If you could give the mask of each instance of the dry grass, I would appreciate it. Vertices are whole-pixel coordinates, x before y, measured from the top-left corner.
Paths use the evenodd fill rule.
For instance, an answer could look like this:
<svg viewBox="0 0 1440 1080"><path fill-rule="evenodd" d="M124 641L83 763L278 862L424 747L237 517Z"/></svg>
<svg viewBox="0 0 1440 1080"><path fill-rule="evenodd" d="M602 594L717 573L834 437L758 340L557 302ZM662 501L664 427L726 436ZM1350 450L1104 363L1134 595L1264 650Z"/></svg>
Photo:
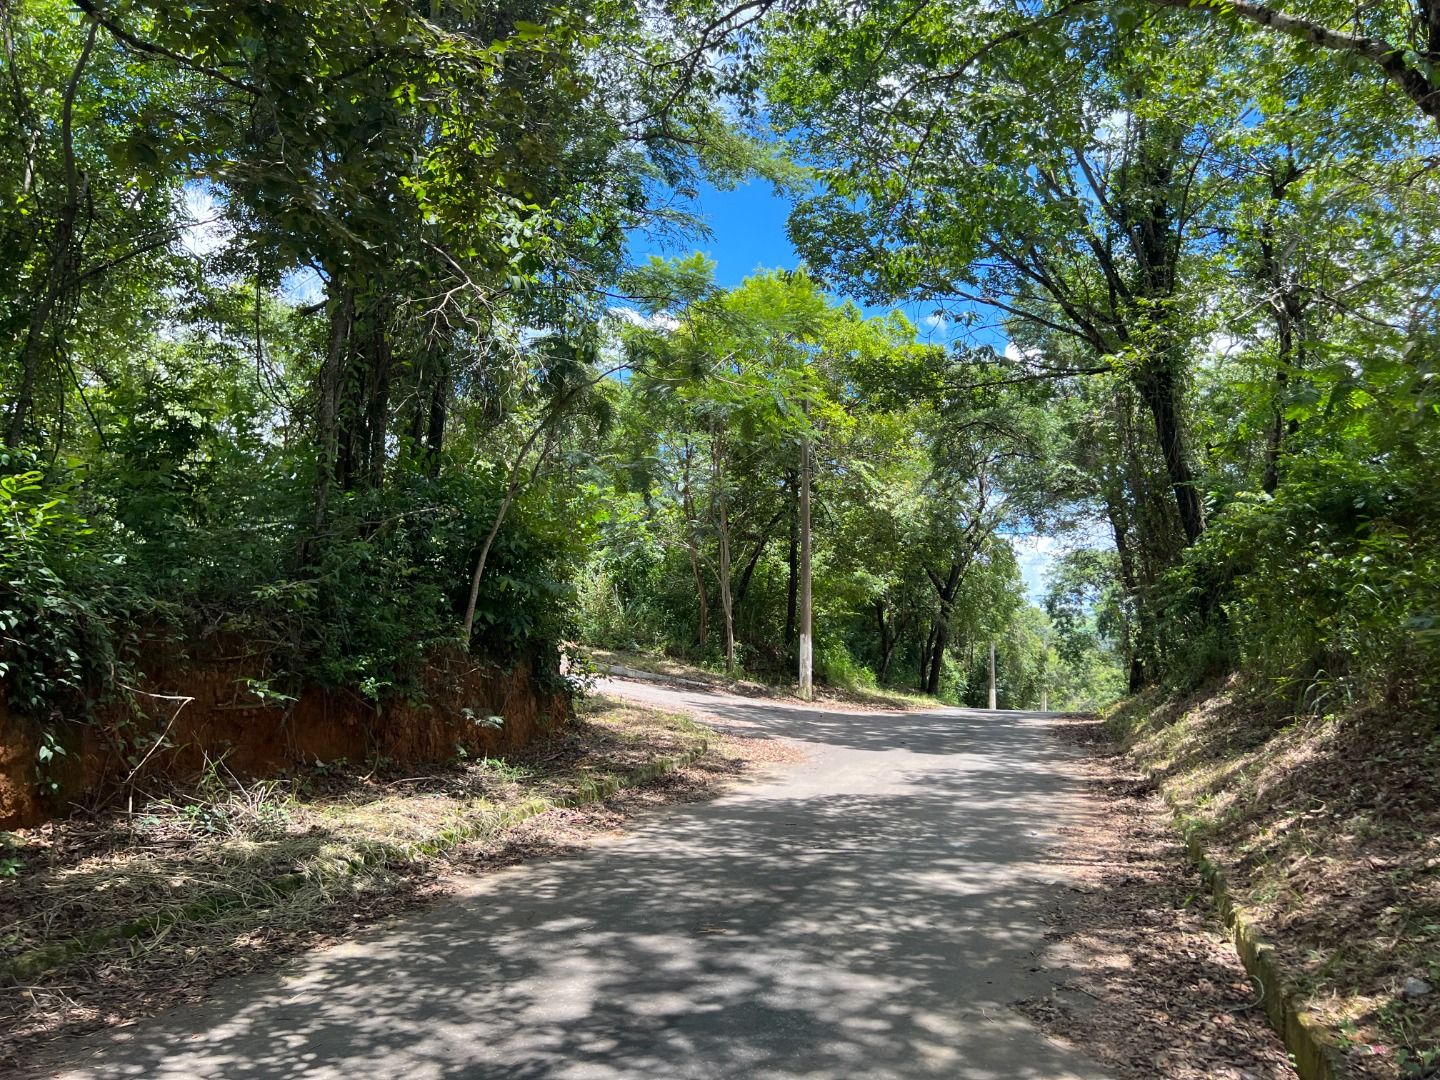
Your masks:
<svg viewBox="0 0 1440 1080"><path fill-rule="evenodd" d="M1279 951L1314 1014L1334 1030L1361 1076L1386 1078L1440 1075L1440 722L1432 716L1380 708L1319 717L1290 716L1248 696L1234 681L1182 700L1143 698L1125 704L1109 718L1112 729L1124 734L1133 755L1161 785L1189 829L1197 829L1212 860L1225 872L1237 901ZM1435 989L1419 998L1402 994L1406 979L1422 979Z"/></svg>
<svg viewBox="0 0 1440 1080"><path fill-rule="evenodd" d="M591 700L556 738L505 760L458 761L422 776L328 767L285 779L246 785L216 768L197 788L155 793L127 814L56 822L5 836L0 882L0 1067L50 1037L89 1030L200 996L217 977L267 967L297 949L323 943L445 891L446 874L553 852L648 805L705 795L761 754L745 740L719 738L686 717L626 703Z"/></svg>

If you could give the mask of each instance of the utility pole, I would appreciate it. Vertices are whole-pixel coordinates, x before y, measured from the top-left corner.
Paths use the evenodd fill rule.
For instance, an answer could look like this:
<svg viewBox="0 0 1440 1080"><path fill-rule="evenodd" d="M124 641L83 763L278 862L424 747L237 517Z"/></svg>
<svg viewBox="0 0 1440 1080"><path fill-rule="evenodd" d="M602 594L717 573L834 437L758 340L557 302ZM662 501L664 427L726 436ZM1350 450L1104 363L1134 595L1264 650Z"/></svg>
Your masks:
<svg viewBox="0 0 1440 1080"><path fill-rule="evenodd" d="M995 663L995 644L992 639L989 644L988 685L989 711L995 711L997 707L996 672Z"/></svg>
<svg viewBox="0 0 1440 1080"><path fill-rule="evenodd" d="M811 480L810 441L808 435L802 441L802 459L800 473L799 515L800 541L800 606L799 645L799 692L802 700L813 700L812 583L811 576L811 513L810 508Z"/></svg>

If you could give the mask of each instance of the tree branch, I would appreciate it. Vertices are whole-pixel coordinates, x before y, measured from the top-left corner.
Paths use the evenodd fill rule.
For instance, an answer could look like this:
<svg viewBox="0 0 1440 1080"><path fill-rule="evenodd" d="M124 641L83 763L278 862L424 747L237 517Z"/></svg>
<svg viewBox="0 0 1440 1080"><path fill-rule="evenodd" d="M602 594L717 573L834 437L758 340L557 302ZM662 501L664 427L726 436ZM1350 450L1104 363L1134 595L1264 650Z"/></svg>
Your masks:
<svg viewBox="0 0 1440 1080"><path fill-rule="evenodd" d="M160 56L173 60L189 70L213 78L248 94L257 96L261 93L258 87L201 63L195 58L143 39L125 29L109 16L92 0L73 0L76 7L93 21L106 29L115 39L135 50L156 56Z"/></svg>

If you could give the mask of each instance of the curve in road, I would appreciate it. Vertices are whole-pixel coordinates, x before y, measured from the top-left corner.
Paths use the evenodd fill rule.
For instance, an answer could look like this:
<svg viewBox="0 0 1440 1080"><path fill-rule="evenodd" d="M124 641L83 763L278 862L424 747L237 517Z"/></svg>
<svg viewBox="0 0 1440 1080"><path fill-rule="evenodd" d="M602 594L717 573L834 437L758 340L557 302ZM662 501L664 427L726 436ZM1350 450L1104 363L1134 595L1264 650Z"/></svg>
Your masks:
<svg viewBox="0 0 1440 1080"><path fill-rule="evenodd" d="M227 1078L496 1078L534 1080L875 1078L879 1080L1103 1080L1099 1067L1044 1037L1009 1004L1051 990L1063 973L1042 970L1043 912L1068 873L1056 850L1059 828L1092 811L1041 715L945 709L921 713L843 712L611 681L601 690L695 711L738 734L793 740L805 752L801 763L775 767L707 802L664 808L619 839L599 842L577 857L536 862L474 879L454 898L352 942L299 957L279 973L237 981L208 1003L85 1040L59 1074L66 1077Z"/></svg>

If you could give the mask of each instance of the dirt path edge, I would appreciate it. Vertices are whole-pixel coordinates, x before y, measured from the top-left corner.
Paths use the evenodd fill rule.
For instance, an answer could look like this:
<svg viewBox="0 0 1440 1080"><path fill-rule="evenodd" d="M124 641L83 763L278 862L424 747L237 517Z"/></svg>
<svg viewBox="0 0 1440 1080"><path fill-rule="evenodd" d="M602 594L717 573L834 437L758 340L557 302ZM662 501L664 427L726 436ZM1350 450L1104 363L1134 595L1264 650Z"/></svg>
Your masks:
<svg viewBox="0 0 1440 1080"><path fill-rule="evenodd" d="M1230 930L1235 948L1246 970L1258 985L1263 1006L1272 1026L1280 1034L1302 1080L1349 1080L1353 1075L1338 1044L1330 1030L1305 1013L1301 996L1286 977L1274 949L1255 929L1244 908L1234 902L1225 874L1209 858L1194 828L1186 828L1180 806L1161 790L1185 839L1188 853L1214 897L1216 908Z"/></svg>
<svg viewBox="0 0 1440 1080"><path fill-rule="evenodd" d="M694 748L647 763L616 776L585 780L573 791L559 798L532 798L499 813L471 821L430 838L405 845L368 844L343 865L343 873L358 873L378 862L433 859L467 841L504 829L555 808L576 808L604 801L624 790L641 786L695 763L712 748L713 739L708 736ZM271 902L295 890L304 882L303 874L289 874L266 882L261 889L212 895L153 913L145 918L112 925L86 935L36 949L0 964L0 973L17 980L30 979L81 958L121 938L137 939L156 934L178 921L201 921L256 902Z"/></svg>
<svg viewBox="0 0 1440 1080"><path fill-rule="evenodd" d="M1231 935L1232 943L1247 973L1256 983L1267 1018L1282 1039L1301 1080L1351 1080L1355 1075L1331 1030L1307 1014L1303 1006L1304 999L1287 976L1274 947L1256 930L1252 917L1235 901L1225 873L1207 856L1198 827L1188 820L1183 806L1164 786L1163 778L1137 755L1131 755L1169 808L1192 863L1197 867L1215 902L1216 909ZM1119 746L1126 746L1125 732L1107 722L1106 729Z"/></svg>

